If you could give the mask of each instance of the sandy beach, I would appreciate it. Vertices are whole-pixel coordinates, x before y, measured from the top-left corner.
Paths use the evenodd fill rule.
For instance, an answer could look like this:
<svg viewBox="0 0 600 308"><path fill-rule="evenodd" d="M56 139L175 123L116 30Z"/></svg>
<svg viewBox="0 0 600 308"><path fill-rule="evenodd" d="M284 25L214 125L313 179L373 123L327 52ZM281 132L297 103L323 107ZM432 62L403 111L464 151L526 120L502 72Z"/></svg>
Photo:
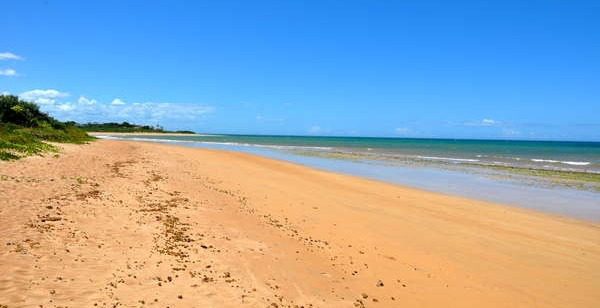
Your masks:
<svg viewBox="0 0 600 308"><path fill-rule="evenodd" d="M310 307L600 307L600 225L521 209L461 198L327 172L247 154L137 142L100 140L84 145L62 145L61 153L0 163L0 307Z"/></svg>
<svg viewBox="0 0 600 308"><path fill-rule="evenodd" d="M168 136L193 136L197 134L185 133L173 133L151 132L88 132L89 135L94 136L103 136L107 135L116 136Z"/></svg>

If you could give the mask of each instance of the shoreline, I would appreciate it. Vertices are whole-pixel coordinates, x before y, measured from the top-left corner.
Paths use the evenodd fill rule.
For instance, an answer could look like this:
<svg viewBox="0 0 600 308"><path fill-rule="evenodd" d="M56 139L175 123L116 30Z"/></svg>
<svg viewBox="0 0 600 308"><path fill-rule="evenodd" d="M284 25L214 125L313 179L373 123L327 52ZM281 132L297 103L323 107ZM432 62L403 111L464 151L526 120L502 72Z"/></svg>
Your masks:
<svg viewBox="0 0 600 308"><path fill-rule="evenodd" d="M175 139L161 138L155 138L151 141L179 142L200 143L208 145L220 145L234 147L239 146L272 149L292 153L297 155L356 161L370 161L408 167L412 166L459 170L472 171L495 172L504 173L508 176L518 176L539 179L547 184L600 192L600 169L596 169L596 164L589 161L583 162L553 160L549 159L511 157L499 157L491 159L486 155L479 155L463 157L454 157L450 154L445 156L431 153L416 153L408 154L390 149L354 148L339 146L292 145L280 140L282 144L264 144L257 140L244 142L231 140L214 141L213 138L229 138L222 135L173 135L173 137L192 137ZM152 139L147 137L170 137L166 135L162 136L158 134L147 135L133 133L125 135L109 134L103 136L119 139L132 140ZM270 138L258 135L251 138ZM310 138L301 136L292 138ZM495 142L492 140L482 140L489 142Z"/></svg>
<svg viewBox="0 0 600 308"><path fill-rule="evenodd" d="M371 157L365 153L347 152L338 152L296 151L301 155L311 156L335 159L339 159L359 161L369 161L394 164L402 166L418 166L460 171L469 172L481 172L481 173L497 171L506 174L499 174L507 177L514 176L521 176L525 178L536 179L547 184L551 184L558 185L569 188L574 188L582 190L600 192L600 172L594 171L585 171L565 169L539 168L528 166L513 166L504 164L482 163L477 163L464 161L457 164L451 161L438 160L434 164L435 159L429 160L421 160L413 159L409 162L397 157Z"/></svg>
<svg viewBox="0 0 600 308"><path fill-rule="evenodd" d="M53 305L88 306L102 304L140 305L140 301L175 307L198 305L223 307L310 304L321 307L356 307L439 306L452 302L457 306L569 306L592 307L600 304L596 290L600 284L600 225L539 212L409 188L383 182L309 168L292 163L236 152L191 148L144 142L99 140L86 145L64 145L59 157L31 157L0 165L0 200L7 204L0 210L0 231L6 244L0 246L0 270L7 275L0 282L0 305Z"/></svg>
<svg viewBox="0 0 600 308"><path fill-rule="evenodd" d="M508 205L513 207L524 208L596 222L600 221L600 208L597 203L600 198L598 182L583 182L574 179L567 174L561 174L560 178L532 176L530 171L526 173L516 171L512 172L495 168L474 167L466 164L439 164L433 165L418 163L404 163L391 160L374 160L350 159L346 156L341 157L325 155L329 152L323 152L320 156L318 151L289 150L279 147L213 143L166 137L162 138L145 138L138 136L128 137L107 136L108 139L151 142L196 148L213 149L240 152L294 163L322 170L361 177L432 192ZM548 175L548 171L535 173Z"/></svg>
<svg viewBox="0 0 600 308"><path fill-rule="evenodd" d="M190 134L192 133L171 133L149 132L88 132L87 131L88 135L96 137L99 136L111 135L118 136L173 136L190 136L201 135L197 133Z"/></svg>

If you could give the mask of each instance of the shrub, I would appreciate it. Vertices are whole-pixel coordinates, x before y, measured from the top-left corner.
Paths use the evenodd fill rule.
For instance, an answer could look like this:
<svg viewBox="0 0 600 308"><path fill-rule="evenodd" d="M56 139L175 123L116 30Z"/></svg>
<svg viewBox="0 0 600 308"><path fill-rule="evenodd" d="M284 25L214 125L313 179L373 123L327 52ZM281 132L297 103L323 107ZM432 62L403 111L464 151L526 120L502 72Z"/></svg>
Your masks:
<svg viewBox="0 0 600 308"><path fill-rule="evenodd" d="M57 148L46 142L80 143L84 143L93 139L84 131L76 127L74 122L63 123L40 111L38 106L33 103L20 100L18 97L10 95L0 95L0 160L7 160L16 159L30 155L39 155L45 152L58 150Z"/></svg>

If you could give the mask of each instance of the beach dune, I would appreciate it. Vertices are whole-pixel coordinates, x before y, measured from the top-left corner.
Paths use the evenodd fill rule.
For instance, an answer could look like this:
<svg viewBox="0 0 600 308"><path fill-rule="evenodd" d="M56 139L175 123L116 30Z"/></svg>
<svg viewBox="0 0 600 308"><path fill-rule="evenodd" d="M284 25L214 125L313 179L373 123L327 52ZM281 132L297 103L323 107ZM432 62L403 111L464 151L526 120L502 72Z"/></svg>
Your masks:
<svg viewBox="0 0 600 308"><path fill-rule="evenodd" d="M248 154L138 142L99 140L86 145L64 145L61 154L0 163L0 307L241 307L442 307L600 307L600 228L597 223L574 220L511 207L440 194L318 170Z"/></svg>

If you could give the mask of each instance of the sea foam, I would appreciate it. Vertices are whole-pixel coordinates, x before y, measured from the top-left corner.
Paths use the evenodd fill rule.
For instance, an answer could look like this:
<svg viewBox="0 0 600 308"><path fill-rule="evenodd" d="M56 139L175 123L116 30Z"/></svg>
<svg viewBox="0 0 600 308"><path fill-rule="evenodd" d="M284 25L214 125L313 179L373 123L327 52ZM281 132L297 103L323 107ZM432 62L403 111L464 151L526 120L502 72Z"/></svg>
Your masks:
<svg viewBox="0 0 600 308"><path fill-rule="evenodd" d="M562 161L546 159L531 159L531 161L538 162L554 163L558 163L570 165L581 166L585 166L590 164L590 162L580 161Z"/></svg>

